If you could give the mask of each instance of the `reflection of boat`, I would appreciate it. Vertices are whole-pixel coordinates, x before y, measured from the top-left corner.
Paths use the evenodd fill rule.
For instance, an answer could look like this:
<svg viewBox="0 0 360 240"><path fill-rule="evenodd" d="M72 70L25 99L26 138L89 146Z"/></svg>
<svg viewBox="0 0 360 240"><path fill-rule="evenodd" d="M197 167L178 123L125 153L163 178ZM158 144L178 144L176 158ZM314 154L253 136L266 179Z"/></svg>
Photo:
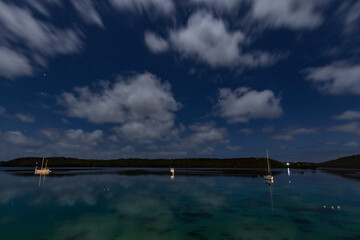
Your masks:
<svg viewBox="0 0 360 240"><path fill-rule="evenodd" d="M40 170L39 168L38 170L36 166L35 170L35 174L46 175L48 175L51 171L51 170L47 168L47 166L48 160L46 160L45 166L43 169L44 159L43 157L42 162Z"/></svg>
<svg viewBox="0 0 360 240"><path fill-rule="evenodd" d="M170 168L171 178L171 180L173 180L175 175L175 171L174 168Z"/></svg>
<svg viewBox="0 0 360 240"><path fill-rule="evenodd" d="M268 155L268 151L266 148L267 160L268 174L264 176L265 182L269 184L272 184L274 181L273 177L271 173L270 164Z"/></svg>
<svg viewBox="0 0 360 240"><path fill-rule="evenodd" d="M43 169L44 159L43 157L41 167L40 169L35 168L35 175L39 175L39 188L41 184L41 178L43 175L43 183L44 185L46 175L50 175L48 174L52 171L51 170L47 168L47 166L48 160L46 160L45 166Z"/></svg>
<svg viewBox="0 0 360 240"><path fill-rule="evenodd" d="M273 201L272 190L273 186L270 182L269 184L270 194L271 203L272 211L274 210ZM267 182L266 179L265 182Z"/></svg>

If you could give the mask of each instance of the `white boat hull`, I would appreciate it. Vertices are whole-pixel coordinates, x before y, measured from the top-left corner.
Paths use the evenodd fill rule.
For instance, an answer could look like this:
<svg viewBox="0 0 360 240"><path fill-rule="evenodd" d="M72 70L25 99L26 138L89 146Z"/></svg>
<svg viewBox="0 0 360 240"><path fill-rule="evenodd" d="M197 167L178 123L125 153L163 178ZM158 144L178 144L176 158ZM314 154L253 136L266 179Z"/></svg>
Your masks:
<svg viewBox="0 0 360 240"><path fill-rule="evenodd" d="M36 169L35 172L35 174L47 175L51 172L50 169Z"/></svg>
<svg viewBox="0 0 360 240"><path fill-rule="evenodd" d="M266 175L264 176L265 182L269 183L273 183L274 181L274 179L272 175Z"/></svg>

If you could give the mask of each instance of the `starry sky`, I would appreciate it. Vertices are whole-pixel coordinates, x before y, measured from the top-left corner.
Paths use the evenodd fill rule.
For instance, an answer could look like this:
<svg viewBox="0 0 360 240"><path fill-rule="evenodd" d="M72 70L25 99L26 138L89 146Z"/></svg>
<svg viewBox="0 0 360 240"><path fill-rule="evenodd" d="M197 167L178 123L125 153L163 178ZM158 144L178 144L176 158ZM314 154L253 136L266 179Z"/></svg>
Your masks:
<svg viewBox="0 0 360 240"><path fill-rule="evenodd" d="M358 153L360 145L360 1L344 0L168 0L44 0L40 1L22 0L0 0L0 161L27 156L61 156L103 159L138 157L144 158L233 157L262 157L267 147L272 158L282 161L300 161L319 162Z"/></svg>

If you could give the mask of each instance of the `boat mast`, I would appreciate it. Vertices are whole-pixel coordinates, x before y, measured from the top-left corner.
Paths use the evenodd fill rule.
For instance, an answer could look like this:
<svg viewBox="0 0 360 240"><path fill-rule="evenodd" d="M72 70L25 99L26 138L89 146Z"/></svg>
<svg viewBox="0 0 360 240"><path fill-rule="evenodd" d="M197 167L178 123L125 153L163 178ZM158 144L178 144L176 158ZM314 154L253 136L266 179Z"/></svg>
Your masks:
<svg viewBox="0 0 360 240"><path fill-rule="evenodd" d="M268 149L266 149L267 159L268 173L270 176L271 174L270 166L268 154Z"/></svg>

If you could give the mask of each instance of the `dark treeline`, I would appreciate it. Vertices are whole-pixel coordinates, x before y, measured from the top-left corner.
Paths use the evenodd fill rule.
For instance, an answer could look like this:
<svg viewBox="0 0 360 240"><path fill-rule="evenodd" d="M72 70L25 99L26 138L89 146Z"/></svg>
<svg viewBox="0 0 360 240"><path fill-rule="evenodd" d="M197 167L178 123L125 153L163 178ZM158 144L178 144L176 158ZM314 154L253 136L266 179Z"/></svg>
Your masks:
<svg viewBox="0 0 360 240"><path fill-rule="evenodd" d="M59 157L52 157L48 158L48 167L165 167L188 168L266 168L267 166L266 158L229 158L225 159L205 158L195 158L173 159L144 159L134 158L128 159L106 160L82 159ZM5 162L0 162L0 166L17 167L32 167L41 165L42 158L34 157L25 157L23 158L19 158ZM270 159L271 168L284 168L288 167L299 168L315 168L317 164L307 163L291 163L289 167L285 163Z"/></svg>
<svg viewBox="0 0 360 240"><path fill-rule="evenodd" d="M137 158L108 160L83 159L59 157L49 157L48 160L48 166L51 167L165 167L188 168L267 168L266 158L228 158L224 159L212 158L194 158L172 159L143 159ZM360 168L360 155L349 156L334 160L318 163L297 162L286 165L285 163L270 159L271 168L303 168L312 169L320 167L325 168ZM32 167L41 165L42 158L36 157L25 157L8 161L0 162L0 166L13 167Z"/></svg>
<svg viewBox="0 0 360 240"><path fill-rule="evenodd" d="M351 156L350 156L339 158L335 160L328 161L321 163L318 164L318 167L337 168L360 168L360 155L353 155Z"/></svg>

